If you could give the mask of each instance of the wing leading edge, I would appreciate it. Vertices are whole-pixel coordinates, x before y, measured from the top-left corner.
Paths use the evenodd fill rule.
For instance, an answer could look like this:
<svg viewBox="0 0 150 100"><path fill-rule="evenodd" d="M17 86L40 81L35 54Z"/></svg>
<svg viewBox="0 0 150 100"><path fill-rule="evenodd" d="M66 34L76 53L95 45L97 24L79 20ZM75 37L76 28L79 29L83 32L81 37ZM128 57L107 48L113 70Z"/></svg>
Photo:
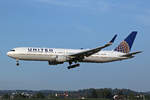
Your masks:
<svg viewBox="0 0 150 100"><path fill-rule="evenodd" d="M103 46L95 48L88 50L87 50L77 53L69 55L71 58L76 59L84 59L84 57L87 57L92 55L100 51L104 48L108 47L108 46L112 45L115 40L117 36L117 33L112 39L112 40Z"/></svg>

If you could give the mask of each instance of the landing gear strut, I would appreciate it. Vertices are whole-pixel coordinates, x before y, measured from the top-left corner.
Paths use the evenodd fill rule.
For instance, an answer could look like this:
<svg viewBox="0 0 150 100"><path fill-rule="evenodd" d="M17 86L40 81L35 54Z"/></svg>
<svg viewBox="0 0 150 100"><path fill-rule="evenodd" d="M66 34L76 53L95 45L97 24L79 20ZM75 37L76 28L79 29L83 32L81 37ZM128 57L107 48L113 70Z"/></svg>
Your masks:
<svg viewBox="0 0 150 100"><path fill-rule="evenodd" d="M68 69L72 69L73 68L81 66L79 65L81 64L76 64L72 65L71 66L72 62L69 62L69 64Z"/></svg>
<svg viewBox="0 0 150 100"><path fill-rule="evenodd" d="M69 62L70 67L72 63L73 62Z"/></svg>
<svg viewBox="0 0 150 100"><path fill-rule="evenodd" d="M16 60L16 66L19 66L19 60Z"/></svg>

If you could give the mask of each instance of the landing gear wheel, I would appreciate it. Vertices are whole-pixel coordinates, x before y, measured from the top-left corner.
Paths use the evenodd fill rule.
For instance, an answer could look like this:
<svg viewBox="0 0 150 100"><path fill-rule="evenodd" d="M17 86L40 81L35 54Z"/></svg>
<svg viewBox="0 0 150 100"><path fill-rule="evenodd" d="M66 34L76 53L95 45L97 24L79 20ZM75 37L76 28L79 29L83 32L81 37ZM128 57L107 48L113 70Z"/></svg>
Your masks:
<svg viewBox="0 0 150 100"><path fill-rule="evenodd" d="M19 60L17 58L16 62L16 66L19 66Z"/></svg>
<svg viewBox="0 0 150 100"><path fill-rule="evenodd" d="M19 63L16 63L17 66L19 66Z"/></svg>
<svg viewBox="0 0 150 100"><path fill-rule="evenodd" d="M68 69L71 69L71 67L68 67Z"/></svg>
<svg viewBox="0 0 150 100"><path fill-rule="evenodd" d="M68 66L68 69L73 69L71 68L79 67L81 65L79 64L76 64Z"/></svg>

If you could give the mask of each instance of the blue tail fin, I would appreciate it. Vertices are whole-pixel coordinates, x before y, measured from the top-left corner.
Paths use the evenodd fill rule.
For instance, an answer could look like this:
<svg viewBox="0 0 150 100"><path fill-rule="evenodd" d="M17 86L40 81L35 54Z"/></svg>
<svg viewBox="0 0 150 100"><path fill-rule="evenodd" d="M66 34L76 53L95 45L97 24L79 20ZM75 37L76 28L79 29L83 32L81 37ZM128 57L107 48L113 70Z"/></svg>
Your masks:
<svg viewBox="0 0 150 100"><path fill-rule="evenodd" d="M124 53L129 53L132 47L132 46L137 34L137 31L133 31L125 40L121 42L119 46L114 49L114 51L116 51Z"/></svg>

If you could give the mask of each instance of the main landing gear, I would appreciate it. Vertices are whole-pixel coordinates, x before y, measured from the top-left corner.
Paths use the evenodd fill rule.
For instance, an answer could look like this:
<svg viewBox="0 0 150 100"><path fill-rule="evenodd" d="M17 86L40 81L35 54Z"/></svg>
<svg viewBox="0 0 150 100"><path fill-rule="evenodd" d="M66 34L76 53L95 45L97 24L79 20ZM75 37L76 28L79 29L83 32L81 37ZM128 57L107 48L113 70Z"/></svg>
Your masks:
<svg viewBox="0 0 150 100"><path fill-rule="evenodd" d="M79 65L81 64L76 64L72 65L72 62L69 62L69 63L68 69L72 69L73 68L81 66Z"/></svg>
<svg viewBox="0 0 150 100"><path fill-rule="evenodd" d="M17 58L16 62L16 66L19 66L19 60Z"/></svg>

